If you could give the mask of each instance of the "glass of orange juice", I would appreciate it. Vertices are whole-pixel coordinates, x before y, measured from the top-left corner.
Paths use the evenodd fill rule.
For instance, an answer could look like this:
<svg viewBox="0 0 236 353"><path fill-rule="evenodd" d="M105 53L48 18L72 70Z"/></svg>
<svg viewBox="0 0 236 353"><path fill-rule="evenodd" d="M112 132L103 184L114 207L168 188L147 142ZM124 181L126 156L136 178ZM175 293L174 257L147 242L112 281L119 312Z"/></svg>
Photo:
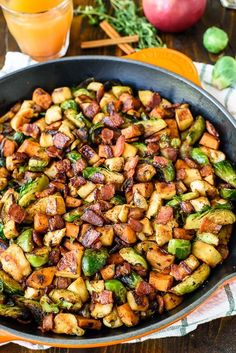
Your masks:
<svg viewBox="0 0 236 353"><path fill-rule="evenodd" d="M43 61L64 56L68 48L69 42L70 28L73 16L73 0L0 0L3 11L9 30L17 42L22 52L30 56L37 61Z"/></svg>

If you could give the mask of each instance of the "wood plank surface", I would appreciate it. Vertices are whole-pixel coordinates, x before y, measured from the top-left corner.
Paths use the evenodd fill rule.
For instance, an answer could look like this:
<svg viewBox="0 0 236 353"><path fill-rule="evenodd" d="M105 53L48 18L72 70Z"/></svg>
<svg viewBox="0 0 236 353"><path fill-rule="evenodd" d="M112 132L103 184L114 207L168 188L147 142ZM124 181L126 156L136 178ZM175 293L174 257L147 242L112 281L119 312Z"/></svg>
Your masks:
<svg viewBox="0 0 236 353"><path fill-rule="evenodd" d="M236 317L230 317L217 320L200 326L193 332L186 336L177 338L168 338L156 340L149 340L141 343L120 345L94 349L68 349L52 348L46 351L49 353L133 353L236 353ZM218 57L213 55L209 55L202 46L202 36L206 28L213 25L217 25L226 30L230 38L230 46L226 49L226 54L235 56L236 50L236 11L228 10L224 9L220 4L220 0L208 0L206 11L201 21L190 29L180 34L161 34L162 38L169 48L177 49L191 57L193 60L210 63L214 63ZM94 54L121 55L121 51L115 47L80 50L80 41L100 39L106 37L100 28L88 26L87 22L76 16L73 21L70 45L67 56ZM3 65L6 52L19 50L15 41L9 33L1 12L0 13L0 67ZM12 344L0 348L0 353L33 353L34 351ZM92 4L93 0L74 0L75 5ZM44 349L38 353L46 352Z"/></svg>

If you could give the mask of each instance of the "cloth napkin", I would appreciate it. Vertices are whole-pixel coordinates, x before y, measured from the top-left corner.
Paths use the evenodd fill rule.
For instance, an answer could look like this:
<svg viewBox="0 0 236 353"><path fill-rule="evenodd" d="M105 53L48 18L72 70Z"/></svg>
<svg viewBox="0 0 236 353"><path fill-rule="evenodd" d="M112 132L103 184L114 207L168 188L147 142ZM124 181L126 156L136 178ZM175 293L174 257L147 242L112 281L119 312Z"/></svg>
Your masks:
<svg viewBox="0 0 236 353"><path fill-rule="evenodd" d="M130 343L140 342L149 339L155 339L167 337L183 336L196 329L199 325L221 317L231 316L236 314L236 281L232 282L232 283L225 285L222 289L218 290L214 296L210 298L207 302L203 304L185 318L158 332L141 338L140 339L131 341ZM203 88L205 89L219 100L236 119L236 86L220 91L210 85L213 66L211 65L200 63L193 63L196 65ZM36 63L26 55L16 52L7 52L5 63L0 73L0 77L5 75L18 69L23 68ZM14 341L12 342L31 349L45 349L50 348L46 346L19 341Z"/></svg>

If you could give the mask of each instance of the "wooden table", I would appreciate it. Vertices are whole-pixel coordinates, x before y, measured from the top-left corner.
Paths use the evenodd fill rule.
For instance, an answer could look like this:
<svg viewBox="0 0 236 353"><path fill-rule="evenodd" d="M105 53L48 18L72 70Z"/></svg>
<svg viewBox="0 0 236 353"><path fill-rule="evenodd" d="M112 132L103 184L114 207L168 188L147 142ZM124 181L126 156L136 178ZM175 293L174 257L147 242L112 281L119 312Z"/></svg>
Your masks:
<svg viewBox="0 0 236 353"><path fill-rule="evenodd" d="M93 349L65 349L53 348L47 351L49 353L70 353L74 352L87 353L170 353L236 353L236 338L235 334L236 322L236 317L230 317L228 318L220 319L201 326L195 331L184 337L178 338L168 338L157 340L151 340L141 343L128 345L129 344ZM227 55L235 56L236 52L236 34L235 30L236 20L236 11L223 9L220 4L220 0L208 0L207 8L205 14L199 23L184 33L172 35L173 34L162 34L162 38L169 48L173 48L181 51L191 57L193 60L212 63L218 58L207 53L202 46L202 35L205 29L212 25L216 25L226 30L230 38L230 44L226 52ZM87 26L85 21L81 22L80 18L75 18L73 22L70 47L67 55L94 54L120 55L121 53L112 47L106 48L80 51L80 41L103 38L103 33L98 29ZM14 51L18 50L17 45L9 33L2 15L0 15L0 67L3 65L6 52L10 50ZM10 343L7 347L0 348L0 353L34 353L33 352ZM74 0L75 4L90 4L94 2L83 0Z"/></svg>

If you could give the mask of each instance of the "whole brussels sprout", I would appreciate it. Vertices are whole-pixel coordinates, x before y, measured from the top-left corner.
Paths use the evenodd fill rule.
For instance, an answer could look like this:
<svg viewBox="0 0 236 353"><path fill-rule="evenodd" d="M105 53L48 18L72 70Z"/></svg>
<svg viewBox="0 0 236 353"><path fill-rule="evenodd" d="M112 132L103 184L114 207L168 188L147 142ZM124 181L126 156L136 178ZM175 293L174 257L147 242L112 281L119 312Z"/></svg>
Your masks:
<svg viewBox="0 0 236 353"><path fill-rule="evenodd" d="M213 26L213 27L208 28L205 32L203 36L203 44L206 49L210 52L216 54L217 54L226 48L228 44L229 39L227 33L225 32L221 29L217 27Z"/></svg>
<svg viewBox="0 0 236 353"><path fill-rule="evenodd" d="M236 81L236 61L233 57L227 56L222 56L216 63L213 70L212 77L212 85L221 90L228 87L232 86Z"/></svg>

